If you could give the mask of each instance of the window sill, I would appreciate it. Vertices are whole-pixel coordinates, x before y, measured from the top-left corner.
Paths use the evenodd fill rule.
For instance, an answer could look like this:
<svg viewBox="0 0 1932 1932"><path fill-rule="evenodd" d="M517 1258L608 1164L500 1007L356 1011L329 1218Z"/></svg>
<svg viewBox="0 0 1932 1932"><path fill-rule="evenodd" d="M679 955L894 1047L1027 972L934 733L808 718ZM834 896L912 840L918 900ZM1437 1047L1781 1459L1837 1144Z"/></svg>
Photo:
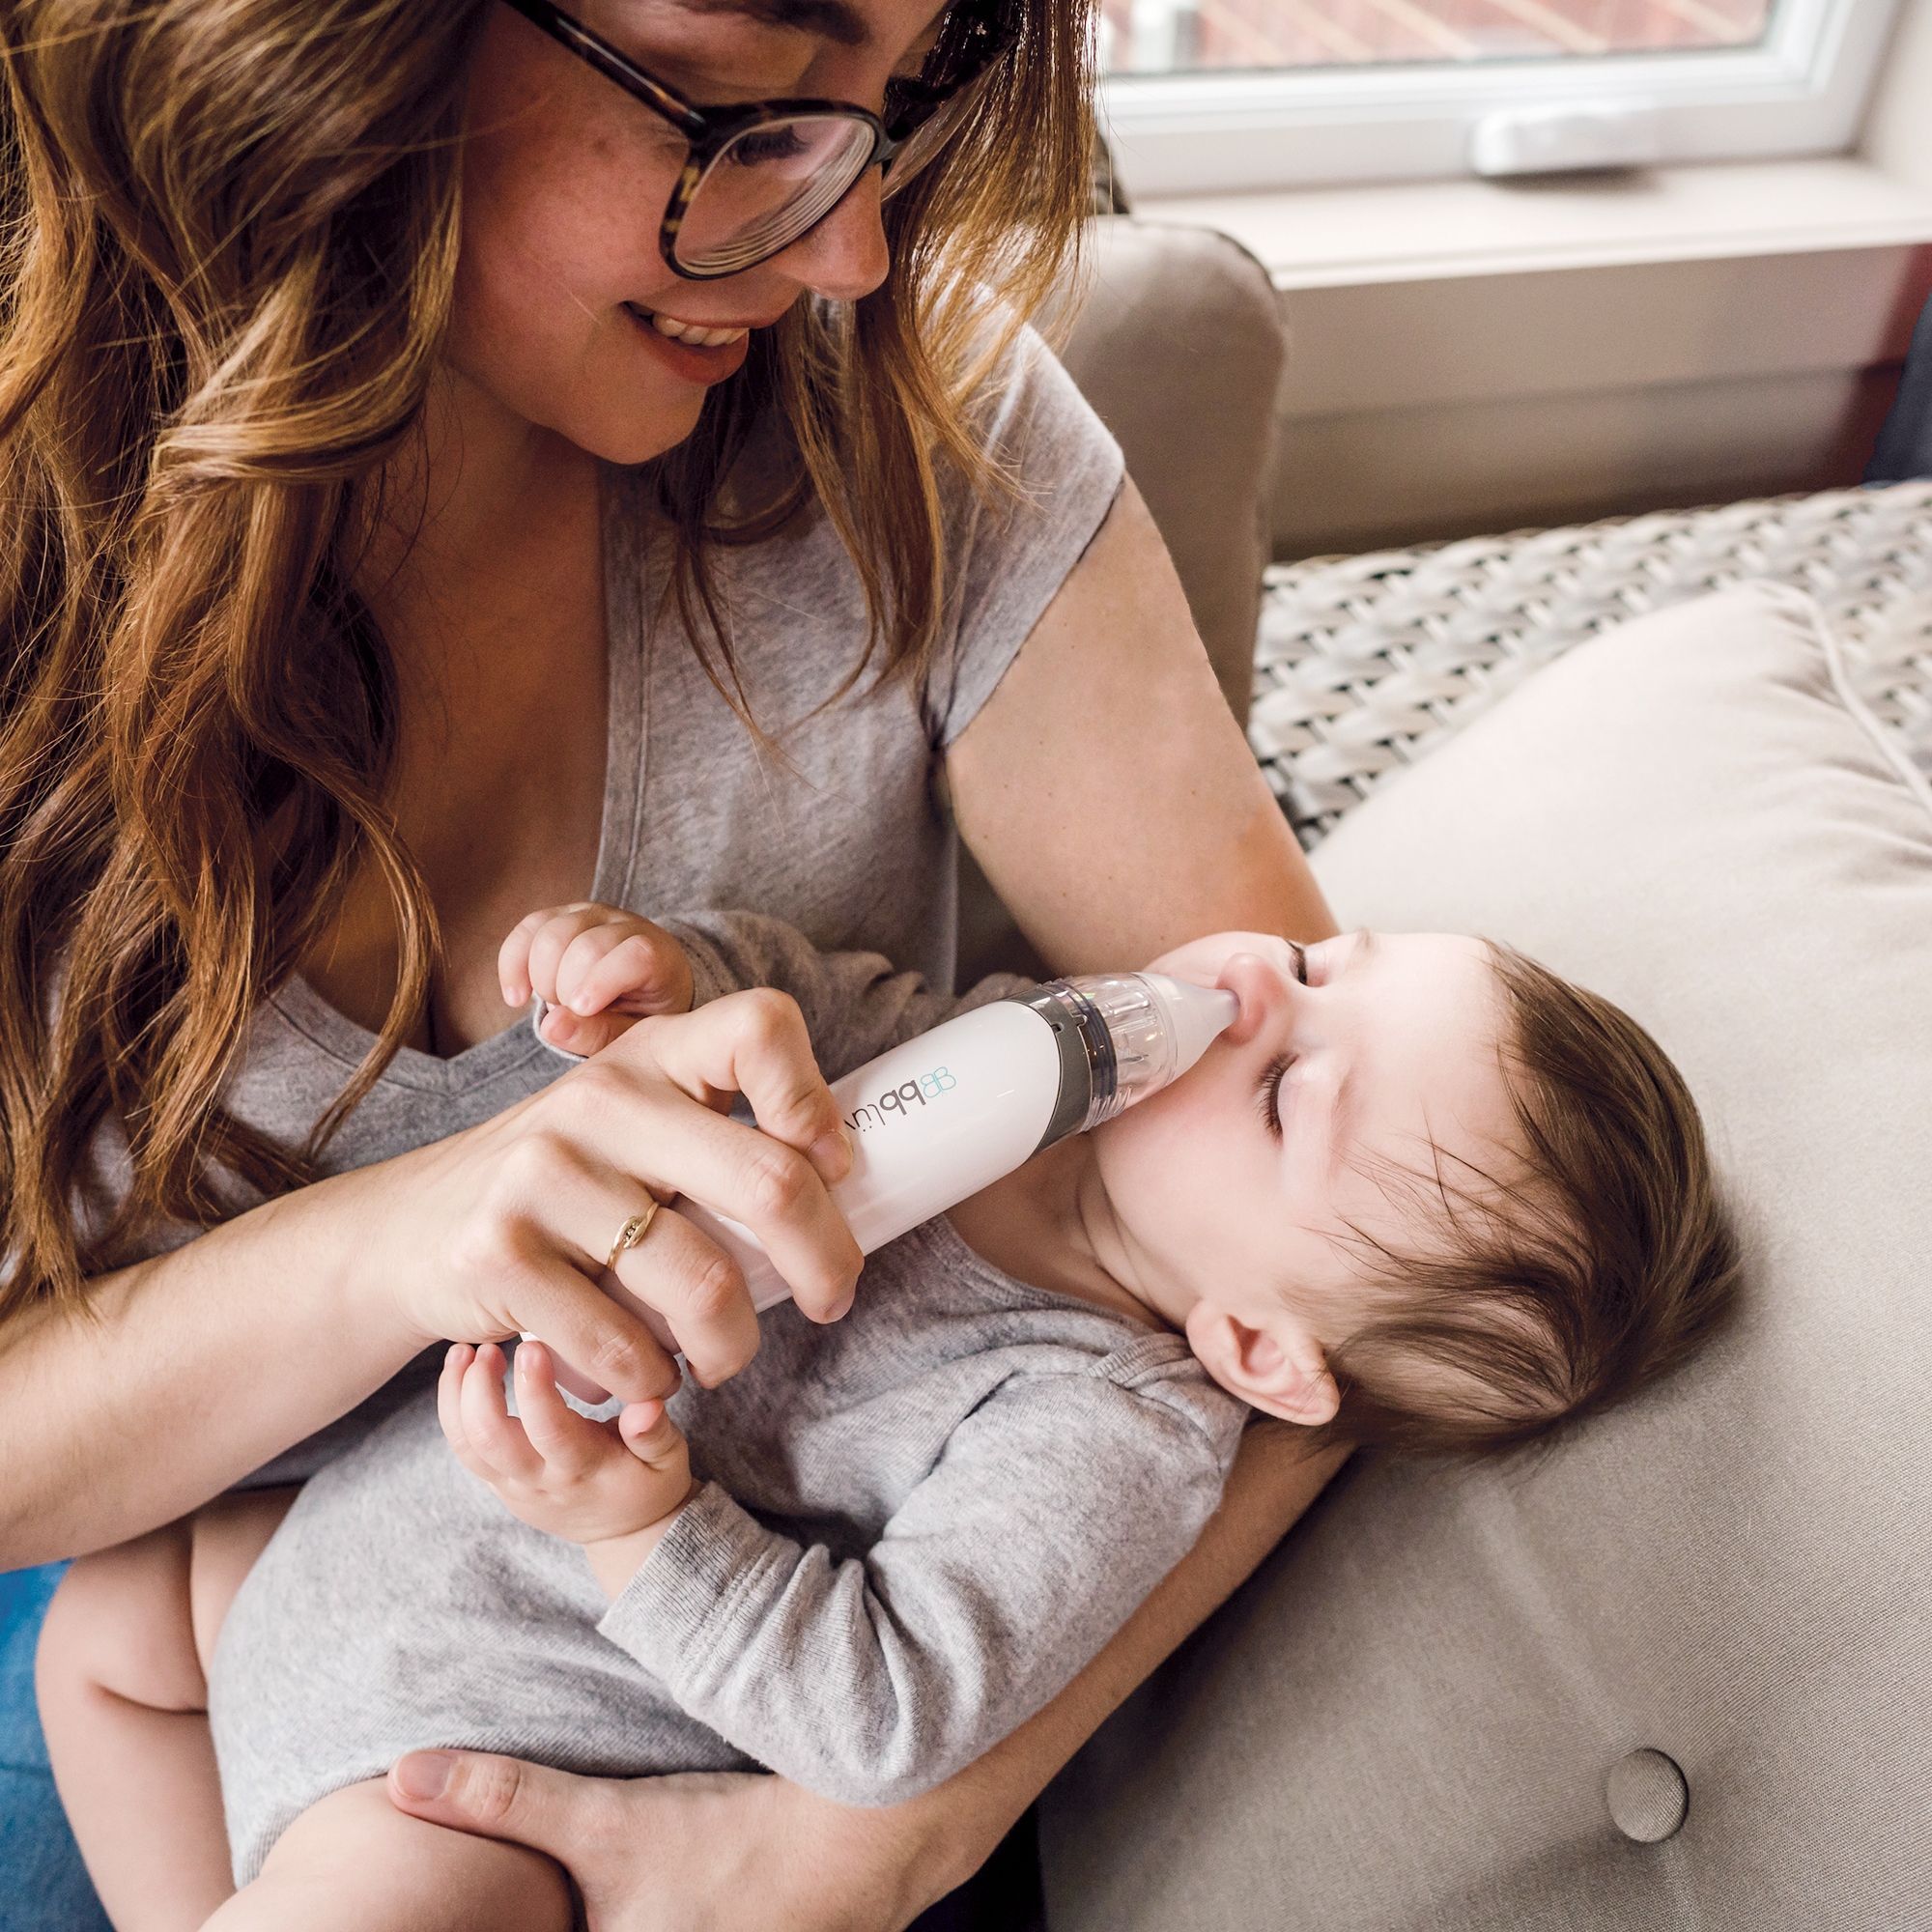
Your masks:
<svg viewBox="0 0 1932 1932"><path fill-rule="evenodd" d="M1855 482L1892 389L1913 321L1932 291L1932 192L1855 158L1678 167L1627 178L1563 179L1525 186L1472 181L1238 196L1136 198L1139 215L1214 225L1265 263L1278 290L1293 347L1276 409L1281 430L1271 517L1277 556L1363 550L1492 529Z"/></svg>
<svg viewBox="0 0 1932 1932"><path fill-rule="evenodd" d="M1283 292L1554 270L1912 246L1932 242L1932 192L1907 185L1862 159L1835 158L1695 165L1624 175L1570 176L1511 184L1474 180L1294 190L1259 194L1135 198L1136 213L1214 227L1238 240L1264 264Z"/></svg>

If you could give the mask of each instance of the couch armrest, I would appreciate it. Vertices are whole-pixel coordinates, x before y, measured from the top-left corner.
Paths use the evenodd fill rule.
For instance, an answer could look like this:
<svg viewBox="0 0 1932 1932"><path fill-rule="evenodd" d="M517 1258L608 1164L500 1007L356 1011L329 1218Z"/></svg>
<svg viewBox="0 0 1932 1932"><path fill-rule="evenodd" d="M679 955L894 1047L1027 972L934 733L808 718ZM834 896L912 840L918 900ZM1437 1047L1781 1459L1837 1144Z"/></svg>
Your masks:
<svg viewBox="0 0 1932 1932"><path fill-rule="evenodd" d="M1126 462L1175 561L1194 617L1232 709L1244 723L1248 713L1262 573L1266 563L1266 489L1272 464L1276 398L1287 357L1287 335L1273 286L1260 263L1230 238L1210 229L1113 214L1092 224L1092 284L1061 351L1062 360L1122 445Z"/></svg>

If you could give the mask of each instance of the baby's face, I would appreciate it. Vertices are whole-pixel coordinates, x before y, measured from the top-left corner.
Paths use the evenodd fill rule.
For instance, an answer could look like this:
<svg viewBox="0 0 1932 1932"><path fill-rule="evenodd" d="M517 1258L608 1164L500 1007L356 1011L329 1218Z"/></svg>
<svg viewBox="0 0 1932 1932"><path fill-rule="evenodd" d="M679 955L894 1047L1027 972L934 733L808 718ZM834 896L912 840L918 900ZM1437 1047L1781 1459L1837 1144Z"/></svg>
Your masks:
<svg viewBox="0 0 1932 1932"><path fill-rule="evenodd" d="M1363 1264L1342 1241L1350 1223L1401 1251L1436 1246L1441 1207L1427 1185L1386 1192L1373 1176L1382 1163L1429 1175L1432 1143L1494 1174L1519 1135L1497 1055L1502 997L1487 950L1475 939L1437 934L1350 933L1300 949L1281 938L1238 931L1196 941L1151 963L1158 971L1236 993L1240 1014L1185 1077L1094 1132L1094 1156L1121 1234L1168 1317L1179 1321L1198 1298L1259 1326L1283 1298L1331 1316L1340 1340ZM1474 1177L1452 1162L1445 1178L1466 1186Z"/></svg>

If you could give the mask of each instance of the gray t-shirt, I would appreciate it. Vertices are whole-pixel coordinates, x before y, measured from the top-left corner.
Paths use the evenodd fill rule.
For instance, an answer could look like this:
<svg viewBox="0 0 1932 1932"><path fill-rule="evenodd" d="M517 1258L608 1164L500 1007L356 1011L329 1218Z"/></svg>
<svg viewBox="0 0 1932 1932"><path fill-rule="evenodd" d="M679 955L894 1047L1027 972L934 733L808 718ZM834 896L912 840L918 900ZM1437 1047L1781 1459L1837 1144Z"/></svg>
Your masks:
<svg viewBox="0 0 1932 1932"><path fill-rule="evenodd" d="M944 752L974 719L1103 520L1123 476L1120 448L1039 339L1029 330L990 378L981 401L987 444L1023 486L1017 499L986 507L954 476L945 494L952 586L940 646L918 680L866 681L835 705L809 717L854 668L865 637L864 599L856 568L822 513L783 536L719 554L719 581L754 717L782 743L790 766L761 756L680 634L653 625L669 554L645 510L641 471L606 470L604 540L609 644L609 737L601 832L590 896L651 916L700 907L752 908L790 921L820 950L874 952L948 989L954 971L956 835L934 790ZM344 1171L390 1157L484 1121L555 1078L565 1065L520 1024L446 1059L403 1047L324 1152L325 1171ZM232 1112L291 1145L299 1145L366 1054L374 1036L334 1010L298 975L259 1008L242 1064L223 1094ZM303 1477L435 1376L431 1350L351 1414L254 1474L257 1485ZM120 1135L110 1124L97 1149L100 1191L113 1198L123 1185ZM181 1245L194 1231L160 1229L149 1251Z"/></svg>

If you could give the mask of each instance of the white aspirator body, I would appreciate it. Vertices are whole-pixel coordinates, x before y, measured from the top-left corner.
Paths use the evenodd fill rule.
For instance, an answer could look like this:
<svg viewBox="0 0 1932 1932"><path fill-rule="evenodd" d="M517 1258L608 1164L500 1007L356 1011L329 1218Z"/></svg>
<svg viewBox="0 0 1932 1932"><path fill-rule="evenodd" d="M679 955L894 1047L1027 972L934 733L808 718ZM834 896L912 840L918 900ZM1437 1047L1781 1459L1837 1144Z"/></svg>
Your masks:
<svg viewBox="0 0 1932 1932"><path fill-rule="evenodd" d="M865 1064L830 1086L855 1151L851 1172L829 1191L866 1254L977 1193L1065 1136L1097 1125L1188 1071L1239 1010L1236 996L1153 972L1068 977L967 1011ZM676 1199L677 1211L733 1257L760 1312L793 1293L750 1229L687 1198ZM643 1318L668 1348L676 1344L654 1311Z"/></svg>

